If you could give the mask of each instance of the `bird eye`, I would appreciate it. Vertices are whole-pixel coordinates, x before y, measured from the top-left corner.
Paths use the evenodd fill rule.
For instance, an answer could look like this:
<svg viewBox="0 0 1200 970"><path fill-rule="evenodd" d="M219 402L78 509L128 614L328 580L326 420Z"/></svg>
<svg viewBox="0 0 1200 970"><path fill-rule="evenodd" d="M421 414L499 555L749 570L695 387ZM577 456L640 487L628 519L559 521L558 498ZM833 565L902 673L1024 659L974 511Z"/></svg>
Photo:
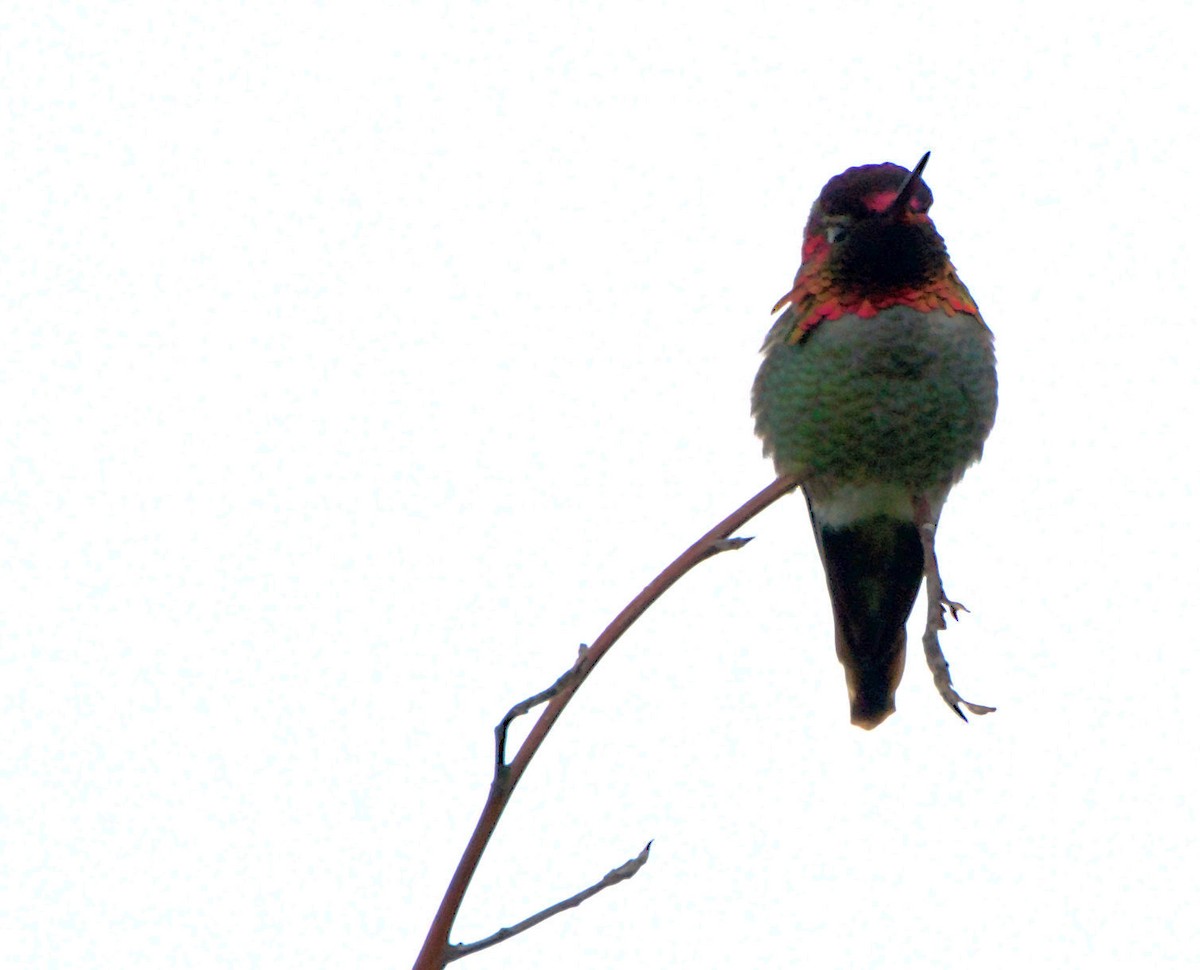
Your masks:
<svg viewBox="0 0 1200 970"><path fill-rule="evenodd" d="M846 227L841 225L835 225L828 228L826 234L827 241L831 244L835 244L840 242L845 239L848 231Z"/></svg>

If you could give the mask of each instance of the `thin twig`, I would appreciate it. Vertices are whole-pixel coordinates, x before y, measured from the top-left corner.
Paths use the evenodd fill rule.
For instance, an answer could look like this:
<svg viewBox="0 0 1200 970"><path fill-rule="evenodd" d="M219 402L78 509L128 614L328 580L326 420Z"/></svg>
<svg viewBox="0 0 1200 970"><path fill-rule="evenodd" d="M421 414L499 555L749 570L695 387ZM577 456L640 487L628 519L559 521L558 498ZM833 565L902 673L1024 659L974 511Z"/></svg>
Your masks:
<svg viewBox="0 0 1200 970"><path fill-rule="evenodd" d="M545 909L512 926L503 928L490 936L470 944L453 944L448 949L446 962L449 963L485 949L512 937L565 910L579 906L582 902L609 887L633 877L648 860L652 841L636 856L610 871L598 882L576 894Z"/></svg>
<svg viewBox="0 0 1200 970"><path fill-rule="evenodd" d="M582 665L587 653L587 644L580 644L577 658L574 664L548 688L514 705L510 709L495 727L495 781L507 770L505 752L508 728L514 720L556 696L579 679Z"/></svg>
<svg viewBox="0 0 1200 970"><path fill-rule="evenodd" d="M513 707L496 728L495 775L480 816L432 922L413 970L442 970L448 960L450 931L483 853L515 787L561 713L591 671L616 641L658 598L693 567L718 552L744 545L746 540L728 540L731 533L798 485L796 478L781 476L693 543L632 600L581 655L570 671L546 692L545 708L510 763L505 762L503 749L509 724L527 702L533 708L541 694Z"/></svg>

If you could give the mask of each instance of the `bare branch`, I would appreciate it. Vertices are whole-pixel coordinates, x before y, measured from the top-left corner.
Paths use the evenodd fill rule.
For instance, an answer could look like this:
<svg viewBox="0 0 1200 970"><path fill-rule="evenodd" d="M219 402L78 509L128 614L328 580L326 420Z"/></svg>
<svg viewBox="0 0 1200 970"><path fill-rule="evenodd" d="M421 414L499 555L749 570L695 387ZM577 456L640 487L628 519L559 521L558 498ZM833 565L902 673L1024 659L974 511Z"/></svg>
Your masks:
<svg viewBox="0 0 1200 970"><path fill-rule="evenodd" d="M720 552L742 547L749 539L729 539L731 533L798 485L798 479L784 475L770 484L702 536L670 564L615 617L590 647L582 650L574 666L551 687L514 706L496 727L495 770L493 781L480 816L432 922L413 970L442 970L450 955L449 935L471 879L515 787L561 713L596 664L634 622L679 579L699 563ZM510 763L505 761L505 744L510 721L543 702L547 705Z"/></svg>
<svg viewBox="0 0 1200 970"><path fill-rule="evenodd" d="M470 944L453 944L448 949L446 962L449 963L492 946L527 930L549 918L568 909L579 906L582 902L609 887L633 877L648 860L652 842L649 842L639 854L609 872L598 882L574 895L543 910L512 926L503 928L490 936Z"/></svg>

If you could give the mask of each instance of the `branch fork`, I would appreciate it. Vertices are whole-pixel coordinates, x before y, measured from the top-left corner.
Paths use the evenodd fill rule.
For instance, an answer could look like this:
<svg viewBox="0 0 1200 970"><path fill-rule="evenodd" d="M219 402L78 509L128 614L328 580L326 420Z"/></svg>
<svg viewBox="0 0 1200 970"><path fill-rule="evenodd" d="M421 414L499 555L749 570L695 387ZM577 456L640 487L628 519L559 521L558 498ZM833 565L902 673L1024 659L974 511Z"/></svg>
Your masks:
<svg viewBox="0 0 1200 970"><path fill-rule="evenodd" d="M526 768L562 712L596 664L634 622L679 579L698 564L719 553L741 548L751 539L731 537L731 533L800 484L795 477L784 476L777 479L691 545L628 604L589 647L581 644L575 663L548 688L512 706L495 727L493 781L479 819L442 900L414 966L414 970L441 970L447 963L501 942L636 874L649 858L650 843L638 855L617 867L592 886L482 940L469 944L450 945L449 935L467 889L498 821ZM507 736L512 721L543 704L545 708L511 761L507 759Z"/></svg>

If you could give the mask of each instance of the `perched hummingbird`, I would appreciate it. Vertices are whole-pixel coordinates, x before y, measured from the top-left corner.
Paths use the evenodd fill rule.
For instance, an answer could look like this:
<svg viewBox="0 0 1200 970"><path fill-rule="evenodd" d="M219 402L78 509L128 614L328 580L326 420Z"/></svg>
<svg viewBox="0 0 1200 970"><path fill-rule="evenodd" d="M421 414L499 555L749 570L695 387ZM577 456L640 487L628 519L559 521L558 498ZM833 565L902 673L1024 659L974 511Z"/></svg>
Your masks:
<svg viewBox="0 0 1200 970"><path fill-rule="evenodd" d="M805 227L802 262L792 288L772 310L787 306L768 334L752 395L756 429L779 474L797 477L804 490L832 601L837 655L845 669L852 723L870 730L892 714L905 660L905 626L924 576L930 601L924 649L942 697L962 717L959 702L979 714L993 709L965 702L953 689L935 632L945 627L943 608L962 608L945 597L932 546L937 523L949 490L980 457L998 405L993 337L948 257L945 244L928 215L933 196L920 176L930 156L927 152L912 171L891 163L853 167L829 181L814 204Z"/></svg>

